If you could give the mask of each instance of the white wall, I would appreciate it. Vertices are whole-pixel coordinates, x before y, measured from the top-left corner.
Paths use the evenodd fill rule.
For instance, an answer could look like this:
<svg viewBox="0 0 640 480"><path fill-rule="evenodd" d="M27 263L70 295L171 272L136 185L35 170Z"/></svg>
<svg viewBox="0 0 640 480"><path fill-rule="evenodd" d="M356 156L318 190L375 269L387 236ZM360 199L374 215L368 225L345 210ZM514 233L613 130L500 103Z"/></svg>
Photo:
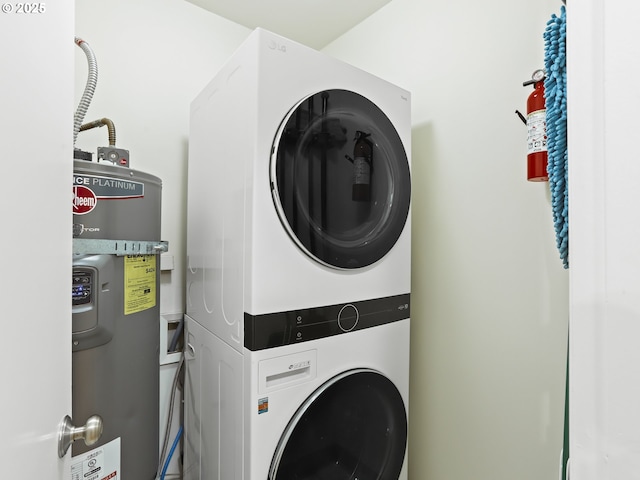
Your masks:
<svg viewBox="0 0 640 480"><path fill-rule="evenodd" d="M543 30L552 13L560 14L560 0L536 2L499 0L452 2L424 2L420 0L395 0L324 50L412 91L413 112L413 209L412 360L410 411L410 478L435 480L502 479L536 480L557 478L562 436L568 312L568 279L555 248L547 185L526 182L525 128L513 111L523 110L530 90L521 86L543 62Z"/></svg>
<svg viewBox="0 0 640 480"><path fill-rule="evenodd" d="M410 477L414 480L505 479L538 480L556 478L561 437L568 308L567 276L555 250L547 186L525 182L525 128L513 112L524 107L529 90L520 86L542 63L542 31L552 12L559 12L560 1L516 2L505 0L424 3L419 0L394 0L382 10L326 48L326 52L409 89L413 95L414 254ZM181 0L76 1L77 34L89 42L96 53L100 70L99 84L87 120L107 116L116 121L119 145L131 151L132 166L163 178L163 240L169 240L176 270L163 274L162 313L182 312L183 292L186 158L189 102L250 32ZM107 143L105 130L81 134L77 145L89 150ZM83 87L86 65L80 50L76 55L77 99Z"/></svg>
<svg viewBox="0 0 640 480"><path fill-rule="evenodd" d="M568 45L577 46L569 52L568 88L569 96L570 207L571 273L571 380L570 395L571 417L571 478L575 480L613 480L638 477L640 470L640 357L638 346L640 335L640 217L638 213L640 164L637 158L640 98L637 84L640 50L637 20L640 16L640 4L619 0L589 0L569 3Z"/></svg>
<svg viewBox="0 0 640 480"><path fill-rule="evenodd" d="M183 0L112 0L107 2L96 0L76 1L76 35L88 42L97 57L99 76L94 98L84 122L107 117L116 123L117 145L130 151L131 167L160 177L163 181L162 240L169 241L169 254L174 260L174 271L162 273L161 313L182 313L184 302L184 271L186 223L186 176L190 102L250 32L246 28L216 16ZM76 146L95 153L97 146L108 146L107 131L105 127L80 133ZM76 47L76 106L86 83L87 67L86 56Z"/></svg>

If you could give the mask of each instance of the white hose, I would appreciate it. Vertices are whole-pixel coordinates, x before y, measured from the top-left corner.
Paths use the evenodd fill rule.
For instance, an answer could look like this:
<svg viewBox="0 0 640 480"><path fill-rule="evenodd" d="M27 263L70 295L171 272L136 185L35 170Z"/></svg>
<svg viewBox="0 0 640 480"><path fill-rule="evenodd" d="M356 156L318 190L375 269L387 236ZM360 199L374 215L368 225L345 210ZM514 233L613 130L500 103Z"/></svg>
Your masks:
<svg viewBox="0 0 640 480"><path fill-rule="evenodd" d="M75 148L76 140L81 126L92 99L97 84L98 70L95 55L87 43L83 40L75 36L75 42L86 54L88 61L88 77L84 92L74 116L74 133L73 144Z"/></svg>

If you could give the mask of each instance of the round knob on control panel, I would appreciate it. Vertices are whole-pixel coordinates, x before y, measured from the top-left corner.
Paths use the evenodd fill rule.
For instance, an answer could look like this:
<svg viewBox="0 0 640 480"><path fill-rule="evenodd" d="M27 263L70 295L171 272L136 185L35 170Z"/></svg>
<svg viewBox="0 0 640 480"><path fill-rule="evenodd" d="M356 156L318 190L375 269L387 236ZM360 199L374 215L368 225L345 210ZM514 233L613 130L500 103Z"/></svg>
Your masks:
<svg viewBox="0 0 640 480"><path fill-rule="evenodd" d="M349 332L353 330L356 326L358 322L359 318L359 314L358 310L354 305L350 304L345 304L341 309L338 314L338 325L340 329L344 332Z"/></svg>

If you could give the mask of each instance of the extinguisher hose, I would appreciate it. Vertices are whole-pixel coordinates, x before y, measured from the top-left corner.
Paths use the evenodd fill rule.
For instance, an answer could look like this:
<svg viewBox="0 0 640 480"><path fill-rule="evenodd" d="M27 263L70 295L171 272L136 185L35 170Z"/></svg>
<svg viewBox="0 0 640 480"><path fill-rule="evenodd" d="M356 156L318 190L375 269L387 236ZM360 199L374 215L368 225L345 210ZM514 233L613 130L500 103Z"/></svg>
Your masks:
<svg viewBox="0 0 640 480"><path fill-rule="evenodd" d="M88 44L83 40L75 36L75 43L84 51L88 61L88 79L82 96L74 117L74 134L73 141L74 147L84 118L89 107L97 84L98 73L97 62L94 53Z"/></svg>
<svg viewBox="0 0 640 480"><path fill-rule="evenodd" d="M554 227L556 235L556 242L564 268L568 268L569 264L568 237L568 166L567 133L566 44L566 6L561 6L560 18L554 14L548 22L543 36L545 41L545 64L546 76L544 81L546 112L546 128L548 155L548 163L547 168L551 193L551 199Z"/></svg>

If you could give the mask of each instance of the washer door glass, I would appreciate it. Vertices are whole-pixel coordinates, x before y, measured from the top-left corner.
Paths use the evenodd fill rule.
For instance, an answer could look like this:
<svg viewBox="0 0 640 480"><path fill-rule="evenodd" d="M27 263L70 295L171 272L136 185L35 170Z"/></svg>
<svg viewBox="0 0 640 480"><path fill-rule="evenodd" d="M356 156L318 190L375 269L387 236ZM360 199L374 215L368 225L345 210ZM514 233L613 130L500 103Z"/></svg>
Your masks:
<svg viewBox="0 0 640 480"><path fill-rule="evenodd" d="M271 185L276 208L287 231L297 244L311 257L328 266L344 269L360 268L376 262L389 252L401 234L409 212L411 183L407 155L399 135L387 116L370 100L354 92L342 90L327 90L306 98L291 110L281 125L272 150L271 169Z"/></svg>
<svg viewBox="0 0 640 480"><path fill-rule="evenodd" d="M269 480L369 480L398 480L404 460L407 440L407 428L406 411L400 394L392 382L382 375L371 370L355 370L341 374L325 384L302 405L287 427L277 447L269 473Z"/></svg>

